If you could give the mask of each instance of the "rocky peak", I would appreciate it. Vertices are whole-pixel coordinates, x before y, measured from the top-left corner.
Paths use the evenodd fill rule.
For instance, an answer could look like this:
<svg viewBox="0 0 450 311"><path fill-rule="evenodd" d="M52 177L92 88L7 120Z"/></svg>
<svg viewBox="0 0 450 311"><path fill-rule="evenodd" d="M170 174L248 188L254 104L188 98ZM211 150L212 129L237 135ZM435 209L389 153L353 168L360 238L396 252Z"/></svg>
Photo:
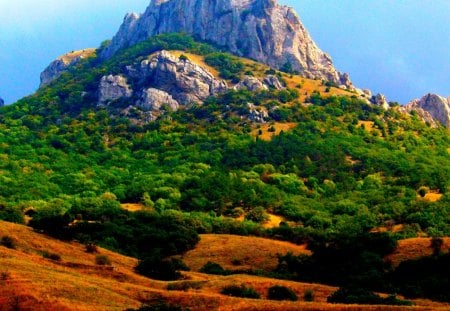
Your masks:
<svg viewBox="0 0 450 311"><path fill-rule="evenodd" d="M77 64L81 60L87 58L95 53L95 49L89 48L90 49L85 49L77 51L73 51L69 53L63 55L59 57L54 61L50 63L48 67L41 73L40 78L40 88L47 85L57 78L70 67Z"/></svg>
<svg viewBox="0 0 450 311"><path fill-rule="evenodd" d="M0 107L4 106L4 101L0 96Z"/></svg>
<svg viewBox="0 0 450 311"><path fill-rule="evenodd" d="M438 95L430 93L424 96L420 99L413 100L404 107L404 110L407 112L416 111L419 116L426 122L433 124L438 122L445 126L445 127L450 128L450 97L447 99Z"/></svg>
<svg viewBox="0 0 450 311"><path fill-rule="evenodd" d="M330 57L319 49L313 41L294 10L288 7L280 5L274 0L152 0L143 15L128 14L118 32L113 39L110 45L103 50L102 57L107 58L119 50L135 44L151 36L164 33L179 32L185 32L201 39L227 48L227 50L237 55L251 58L275 68L280 68L289 63L293 70L298 70L304 77L322 79L342 85L352 86L347 74L341 74L334 68Z"/></svg>

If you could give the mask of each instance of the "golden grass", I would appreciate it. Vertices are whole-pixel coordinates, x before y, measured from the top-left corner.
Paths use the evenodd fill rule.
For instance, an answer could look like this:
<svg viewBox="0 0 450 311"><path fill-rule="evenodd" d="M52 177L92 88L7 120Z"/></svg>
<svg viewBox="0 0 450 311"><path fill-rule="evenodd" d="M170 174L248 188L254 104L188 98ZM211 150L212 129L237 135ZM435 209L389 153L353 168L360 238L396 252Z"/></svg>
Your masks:
<svg viewBox="0 0 450 311"><path fill-rule="evenodd" d="M90 48L81 50L75 51L73 51L69 53L63 55L58 58L58 59L63 61L65 64L69 64L72 60L79 57L83 57L85 58L91 56L97 50L94 48Z"/></svg>
<svg viewBox="0 0 450 311"><path fill-rule="evenodd" d="M362 120L358 121L358 126L364 125L365 130L370 132L373 129L374 125L374 121L360 121Z"/></svg>
<svg viewBox="0 0 450 311"><path fill-rule="evenodd" d="M402 261L408 260L417 259L424 256L431 256L433 252L432 248L430 247L431 243L431 238L409 238L411 239L400 240L397 248L393 254L388 255L385 259L391 261L394 266L398 266ZM444 244L442 249L443 253L448 251L450 247L450 238L446 237L447 238L443 238Z"/></svg>
<svg viewBox="0 0 450 311"><path fill-rule="evenodd" d="M443 194L442 193L434 192L430 192L426 194L422 199L426 200L430 202L436 202L440 200L443 196Z"/></svg>
<svg viewBox="0 0 450 311"><path fill-rule="evenodd" d="M292 122L290 123L271 123L261 124L259 128L254 129L251 133L252 136L257 137L258 137L263 140L270 141L274 136L278 136L281 132L281 131L285 132L289 131L293 129L297 126L297 123ZM274 132L270 132L269 129L273 126L275 130ZM259 130L263 131L261 135L259 135Z"/></svg>
<svg viewBox="0 0 450 311"><path fill-rule="evenodd" d="M204 56L194 54L183 51L170 51L171 54L177 57L179 57L182 55L186 56L190 61L206 69L217 78L219 78L219 72L213 67L207 64L204 60Z"/></svg>
<svg viewBox="0 0 450 311"><path fill-rule="evenodd" d="M304 245L297 245L287 242L273 240L255 237L248 237L229 235L222 235L206 234L201 236L201 239L196 248L190 251L183 256L183 261L194 271L199 271L201 267L209 261L217 263L226 269L235 270L246 270L251 269L268 271L274 269L278 264L277 254L285 254L289 252L296 254L310 254Z"/></svg>
<svg viewBox="0 0 450 311"><path fill-rule="evenodd" d="M121 207L126 210L132 212L140 211L146 208L141 204L137 203L123 203L125 204L121 204Z"/></svg>
<svg viewBox="0 0 450 311"><path fill-rule="evenodd" d="M152 280L135 274L132 269L137 263L136 259L124 256L99 248L99 252L108 256L114 264L112 268L99 267L94 264L95 254L86 253L83 245L76 243L65 243L37 233L27 227L0 221L0 236L8 235L17 240L17 249L9 249L0 246L0 272L8 277L0 279L0 310L12 310L16 307L21 310L63 311L70 310L121 310L138 307L144 302L168 301L197 311L224 310L271 310L275 311L300 310L448 310L448 305L424 300L415 300L419 307L407 308L383 306L352 306L327 304L326 299L336 288L324 285L293 282L245 275L215 276L192 272L184 273L185 280L174 282L165 282ZM196 253L189 255L199 266L202 254L208 252L208 243L215 245L210 251L218 251L215 259L220 258L225 261L230 260L237 254L252 257L246 264L265 269L273 267L273 263L267 263L258 256L266 256L278 252L282 253L288 250L299 253L305 253L303 246L257 238L249 238L226 236L203 235ZM224 296L219 293L223 287L231 284L252 286L262 295L262 300L243 299ZM290 288L299 296L300 302L286 302L270 301L265 299L268 288L274 285L282 285ZM200 282L200 288L186 291L167 291L168 284L180 282ZM59 254L62 258L61 263L45 259L40 254L44 250ZM302 302L303 294L306 289L314 290L315 303ZM224 242L223 249L219 247Z"/></svg>
<svg viewBox="0 0 450 311"><path fill-rule="evenodd" d="M269 219L267 222L263 223L263 227L267 229L269 229L279 227L280 223L286 220L283 217L276 215L268 213Z"/></svg>

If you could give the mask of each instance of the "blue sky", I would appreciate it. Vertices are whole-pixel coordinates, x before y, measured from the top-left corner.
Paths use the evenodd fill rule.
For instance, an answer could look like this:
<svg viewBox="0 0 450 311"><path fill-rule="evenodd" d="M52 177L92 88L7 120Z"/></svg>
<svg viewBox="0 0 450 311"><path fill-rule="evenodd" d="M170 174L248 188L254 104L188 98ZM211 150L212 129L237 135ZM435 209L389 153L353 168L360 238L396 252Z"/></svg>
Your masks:
<svg viewBox="0 0 450 311"><path fill-rule="evenodd" d="M389 100L405 103L428 92L433 92L446 96L450 95L450 0L444 0L321 0L280 0L280 3L292 6L296 9L305 25L320 48L331 55L337 68L341 71L348 72L356 86L385 94ZM0 0L0 96L10 103L33 92L38 86L40 72L56 57L69 51L91 47L97 47L104 40L112 37L119 27L126 12L143 12L150 0L13 0Z"/></svg>

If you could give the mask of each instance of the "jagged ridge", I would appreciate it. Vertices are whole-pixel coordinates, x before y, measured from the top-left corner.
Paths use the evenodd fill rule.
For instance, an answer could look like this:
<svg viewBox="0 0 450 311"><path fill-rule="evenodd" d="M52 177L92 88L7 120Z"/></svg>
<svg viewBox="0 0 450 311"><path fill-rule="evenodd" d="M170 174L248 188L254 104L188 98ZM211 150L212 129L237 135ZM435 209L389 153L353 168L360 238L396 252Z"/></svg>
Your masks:
<svg viewBox="0 0 450 311"><path fill-rule="evenodd" d="M103 50L102 57L108 58L121 49L135 44L157 34L176 32L185 32L193 35L198 38L224 47L229 51L240 56L244 56L264 63L276 68L280 68L288 63L305 77L322 79L349 86L351 82L346 74L341 74L334 68L330 57L318 48L301 22L299 17L293 9L285 6L278 5L275 0L248 0L244 1L228 0L153 0L150 4L145 13L141 15L131 14L126 15L123 23L110 45Z"/></svg>

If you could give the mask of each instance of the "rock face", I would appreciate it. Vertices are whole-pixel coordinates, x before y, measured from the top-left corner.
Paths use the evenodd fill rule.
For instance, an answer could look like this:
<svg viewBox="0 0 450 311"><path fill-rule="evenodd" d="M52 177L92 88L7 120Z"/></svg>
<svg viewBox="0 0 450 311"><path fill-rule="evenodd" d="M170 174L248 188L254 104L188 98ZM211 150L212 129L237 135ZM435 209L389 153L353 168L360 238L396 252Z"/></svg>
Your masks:
<svg viewBox="0 0 450 311"><path fill-rule="evenodd" d="M149 59L142 61L139 68L130 71L131 76L137 74L142 83L170 94L178 103L185 105L194 102L202 102L208 97L226 91L228 87L225 81L216 79L210 72L196 64L188 60L178 58L166 51L162 51L157 53Z"/></svg>
<svg viewBox="0 0 450 311"><path fill-rule="evenodd" d="M120 75L109 75L102 77L100 82L99 89L99 104L103 104L123 98L131 97L133 93L127 82L126 78Z"/></svg>
<svg viewBox="0 0 450 311"><path fill-rule="evenodd" d="M371 103L378 106L382 107L384 110L388 110L389 109L389 105L385 96L384 95L379 93L371 98Z"/></svg>
<svg viewBox="0 0 450 311"><path fill-rule="evenodd" d="M450 98L445 98L435 94L428 94L419 99L413 100L404 107L404 110L407 112L416 111L419 116L426 122L428 122L431 124L438 122L448 128L450 128Z"/></svg>
<svg viewBox="0 0 450 311"><path fill-rule="evenodd" d="M270 88L276 89L278 90L283 89L285 88L276 75L267 75L264 79L264 83Z"/></svg>
<svg viewBox="0 0 450 311"><path fill-rule="evenodd" d="M95 52L95 49L85 49L83 50L71 52L59 57L54 61L41 73L40 78L40 87L46 86L51 82L57 78L64 72L68 70L68 68L76 64L81 60L90 56Z"/></svg>
<svg viewBox="0 0 450 311"><path fill-rule="evenodd" d="M341 74L334 68L330 57L319 49L313 41L294 10L285 6L278 5L276 0L152 0L149 6L143 15L127 14L118 32L113 39L110 45L103 50L102 57L107 58L111 56L117 51L140 42L151 36L164 33L183 32L190 34L202 40L226 47L227 50L237 55L254 59L278 69L288 64L307 78L316 78L334 82L340 85L352 86L347 74Z"/></svg>
<svg viewBox="0 0 450 311"><path fill-rule="evenodd" d="M248 103L247 106L249 113L248 112L248 117L251 121L261 123L266 123L266 121L269 116L267 112L267 111L260 107L256 107L254 104L250 103Z"/></svg>
<svg viewBox="0 0 450 311"><path fill-rule="evenodd" d="M252 76L244 76L244 78L237 84L234 87L235 90L247 89L252 92L255 92L263 90L268 90L268 87L262 82L256 78Z"/></svg>
<svg viewBox="0 0 450 311"><path fill-rule="evenodd" d="M0 96L0 107L4 106L4 101Z"/></svg>
<svg viewBox="0 0 450 311"><path fill-rule="evenodd" d="M179 107L179 103L175 100L174 100L172 96L166 92L153 88L149 88L144 91L142 97L142 101L141 99L140 105L143 109L153 111L159 111L163 105L167 105L172 111L176 111Z"/></svg>

